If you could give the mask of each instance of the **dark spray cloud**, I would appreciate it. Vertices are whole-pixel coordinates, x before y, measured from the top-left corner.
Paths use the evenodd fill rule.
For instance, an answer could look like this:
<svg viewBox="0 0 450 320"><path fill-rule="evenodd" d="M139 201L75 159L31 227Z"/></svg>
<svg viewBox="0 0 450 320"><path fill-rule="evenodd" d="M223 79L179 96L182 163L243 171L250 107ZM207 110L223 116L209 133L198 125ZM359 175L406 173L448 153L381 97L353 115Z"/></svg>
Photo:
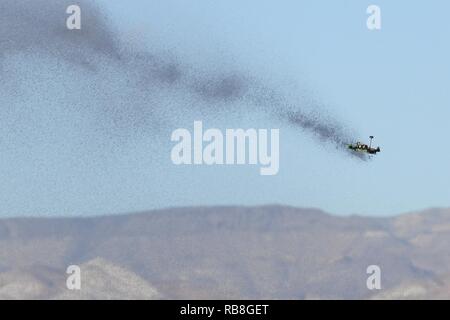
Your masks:
<svg viewBox="0 0 450 320"><path fill-rule="evenodd" d="M236 74L225 76L219 76L221 77L211 79L198 84L196 88L196 92L204 99L209 100L212 102L217 101L231 101L235 100L242 99L244 95L249 89L249 85L248 80L244 79L243 77Z"/></svg>
<svg viewBox="0 0 450 320"><path fill-rule="evenodd" d="M99 55L115 58L119 57L119 45L115 32L111 27L110 23L101 12L100 8L94 5L92 1L46 0L1 0L0 5L1 17L0 22L0 50L3 55L12 54L19 52L38 54L40 53L53 55L66 61L88 67L93 67ZM74 32L66 28L66 10L68 5L78 4L82 9L82 29Z"/></svg>
<svg viewBox="0 0 450 320"><path fill-rule="evenodd" d="M330 142L335 145L336 149L345 151L349 154L362 160L367 160L366 155L350 151L347 146L351 139L347 129L339 122L324 118L324 116L320 114L308 114L298 110L294 111L281 112L280 116L287 120L292 125L304 129L313 133L316 138L323 142Z"/></svg>
<svg viewBox="0 0 450 320"><path fill-rule="evenodd" d="M333 145L342 150L346 150L345 144L351 140L343 125L332 119L327 119L318 111L310 113L293 103L286 102L284 97L262 84L255 78L239 72L224 72L193 67L176 57L169 57L163 54L134 49L120 40L119 33L105 15L103 10L92 1L82 0L75 1L71 0L1 0L0 5L0 58L19 53L38 57L41 55L59 59L80 69L79 74L89 85L95 98L95 107L100 118L113 126L115 130L127 130L131 132L145 128L157 128L163 126L158 120L158 114L164 114L167 101L161 101L161 94L176 97L192 105L207 105L207 112L214 113L221 108L238 104L245 105L245 111L262 112L285 122L313 135L327 145ZM82 29L74 31L66 29L66 8L73 4L80 5L82 12ZM82 92L80 99L89 99L89 93ZM112 85L97 85L99 80ZM233 111L245 112L241 109Z"/></svg>

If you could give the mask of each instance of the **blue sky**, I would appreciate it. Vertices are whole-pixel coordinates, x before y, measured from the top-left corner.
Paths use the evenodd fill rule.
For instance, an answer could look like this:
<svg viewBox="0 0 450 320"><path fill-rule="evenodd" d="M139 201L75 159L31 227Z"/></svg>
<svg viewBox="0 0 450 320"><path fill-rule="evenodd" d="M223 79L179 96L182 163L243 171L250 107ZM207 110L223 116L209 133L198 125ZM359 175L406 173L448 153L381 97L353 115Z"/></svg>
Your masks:
<svg viewBox="0 0 450 320"><path fill-rule="evenodd" d="M370 162L359 162L320 144L308 134L260 115L203 115L193 108L192 112L175 115L171 127L158 137L144 136L118 150L86 154L84 149L78 153L68 152L66 156L52 147L52 143L42 135L41 143L29 149L19 146L0 160L4 178L0 183L0 216L30 215L84 215L127 212L172 206L229 204L248 205L275 203L306 207L317 207L336 214L386 215L436 206L450 206L450 150L448 145L450 110L449 76L450 72L450 24L447 17L450 7L449 1L331 1L207 0L124 1L104 1L112 20L125 40L136 45L169 52L194 65L212 64L221 69L232 68L243 69L273 86L294 96L306 92L324 105L328 112L357 132L359 140L373 135L383 151ZM191 166L174 166L170 161L170 131L180 126L191 126L194 119L203 120L206 127L280 128L281 141L280 170L277 176L259 176L257 167ZM381 7L382 28L379 32L366 29L366 7L374 3ZM60 145L84 142L61 126L53 128L61 138ZM46 105L40 91L33 92L35 109L44 109ZM43 131L35 126L36 135L41 135Z"/></svg>

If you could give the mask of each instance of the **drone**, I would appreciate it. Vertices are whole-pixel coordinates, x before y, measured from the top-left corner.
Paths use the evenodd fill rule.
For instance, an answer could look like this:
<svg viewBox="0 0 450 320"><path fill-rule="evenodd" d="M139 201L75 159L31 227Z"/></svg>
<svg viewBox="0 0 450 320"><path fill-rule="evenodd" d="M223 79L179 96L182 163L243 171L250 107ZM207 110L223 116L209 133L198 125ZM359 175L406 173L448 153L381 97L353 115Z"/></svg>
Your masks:
<svg viewBox="0 0 450 320"><path fill-rule="evenodd" d="M351 150L357 152L361 152L373 155L376 154L381 151L380 147L374 148L372 146L372 141L374 137L375 136L370 136L370 141L369 145L361 143L362 142L357 142L354 144L349 144L348 147Z"/></svg>

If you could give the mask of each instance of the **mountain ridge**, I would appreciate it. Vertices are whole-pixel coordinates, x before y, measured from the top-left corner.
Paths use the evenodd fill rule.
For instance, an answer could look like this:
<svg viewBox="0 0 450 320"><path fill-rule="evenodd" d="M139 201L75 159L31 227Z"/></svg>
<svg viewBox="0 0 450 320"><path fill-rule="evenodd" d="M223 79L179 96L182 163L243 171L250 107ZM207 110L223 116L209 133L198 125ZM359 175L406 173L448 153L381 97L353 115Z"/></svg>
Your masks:
<svg viewBox="0 0 450 320"><path fill-rule="evenodd" d="M145 299L151 296L177 299L216 298L220 299L237 298L262 299L349 298L366 299L376 297L404 296L388 292L416 283L439 297L445 296L434 283L442 277L442 284L450 272L450 253L446 246L450 240L450 209L441 208L409 213L393 217L335 216L318 209L275 205L253 207L229 206L172 208L127 214L86 217L6 218L0 220L0 280L0 292L12 284L22 283L19 278L27 279L42 275L53 281L33 282L36 289L30 289L26 298L68 297L63 286L53 293L51 284L66 279L65 269L69 264L88 265L93 261L104 261L104 270L122 270L116 272L133 275L147 284ZM138 298L139 294L126 295L127 290L113 285L110 293L98 289L112 287L99 283L92 294L80 295L80 298ZM366 289L366 267L372 264L378 264L382 270L383 294ZM106 281L108 272L100 272L102 281Z"/></svg>

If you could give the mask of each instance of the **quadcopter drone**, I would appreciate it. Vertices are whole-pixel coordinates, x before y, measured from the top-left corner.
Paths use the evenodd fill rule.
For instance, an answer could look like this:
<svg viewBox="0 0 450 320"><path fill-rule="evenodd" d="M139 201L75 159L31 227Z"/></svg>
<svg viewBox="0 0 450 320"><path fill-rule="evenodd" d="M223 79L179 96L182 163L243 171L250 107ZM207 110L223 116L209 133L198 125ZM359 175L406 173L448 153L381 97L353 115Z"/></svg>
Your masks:
<svg viewBox="0 0 450 320"><path fill-rule="evenodd" d="M374 137L375 136L370 136L370 141L369 145L361 143L362 142L357 142L354 144L349 144L348 147L351 150L357 152L361 152L369 154L376 154L381 151L380 147L375 148L373 147L372 146L372 141Z"/></svg>

